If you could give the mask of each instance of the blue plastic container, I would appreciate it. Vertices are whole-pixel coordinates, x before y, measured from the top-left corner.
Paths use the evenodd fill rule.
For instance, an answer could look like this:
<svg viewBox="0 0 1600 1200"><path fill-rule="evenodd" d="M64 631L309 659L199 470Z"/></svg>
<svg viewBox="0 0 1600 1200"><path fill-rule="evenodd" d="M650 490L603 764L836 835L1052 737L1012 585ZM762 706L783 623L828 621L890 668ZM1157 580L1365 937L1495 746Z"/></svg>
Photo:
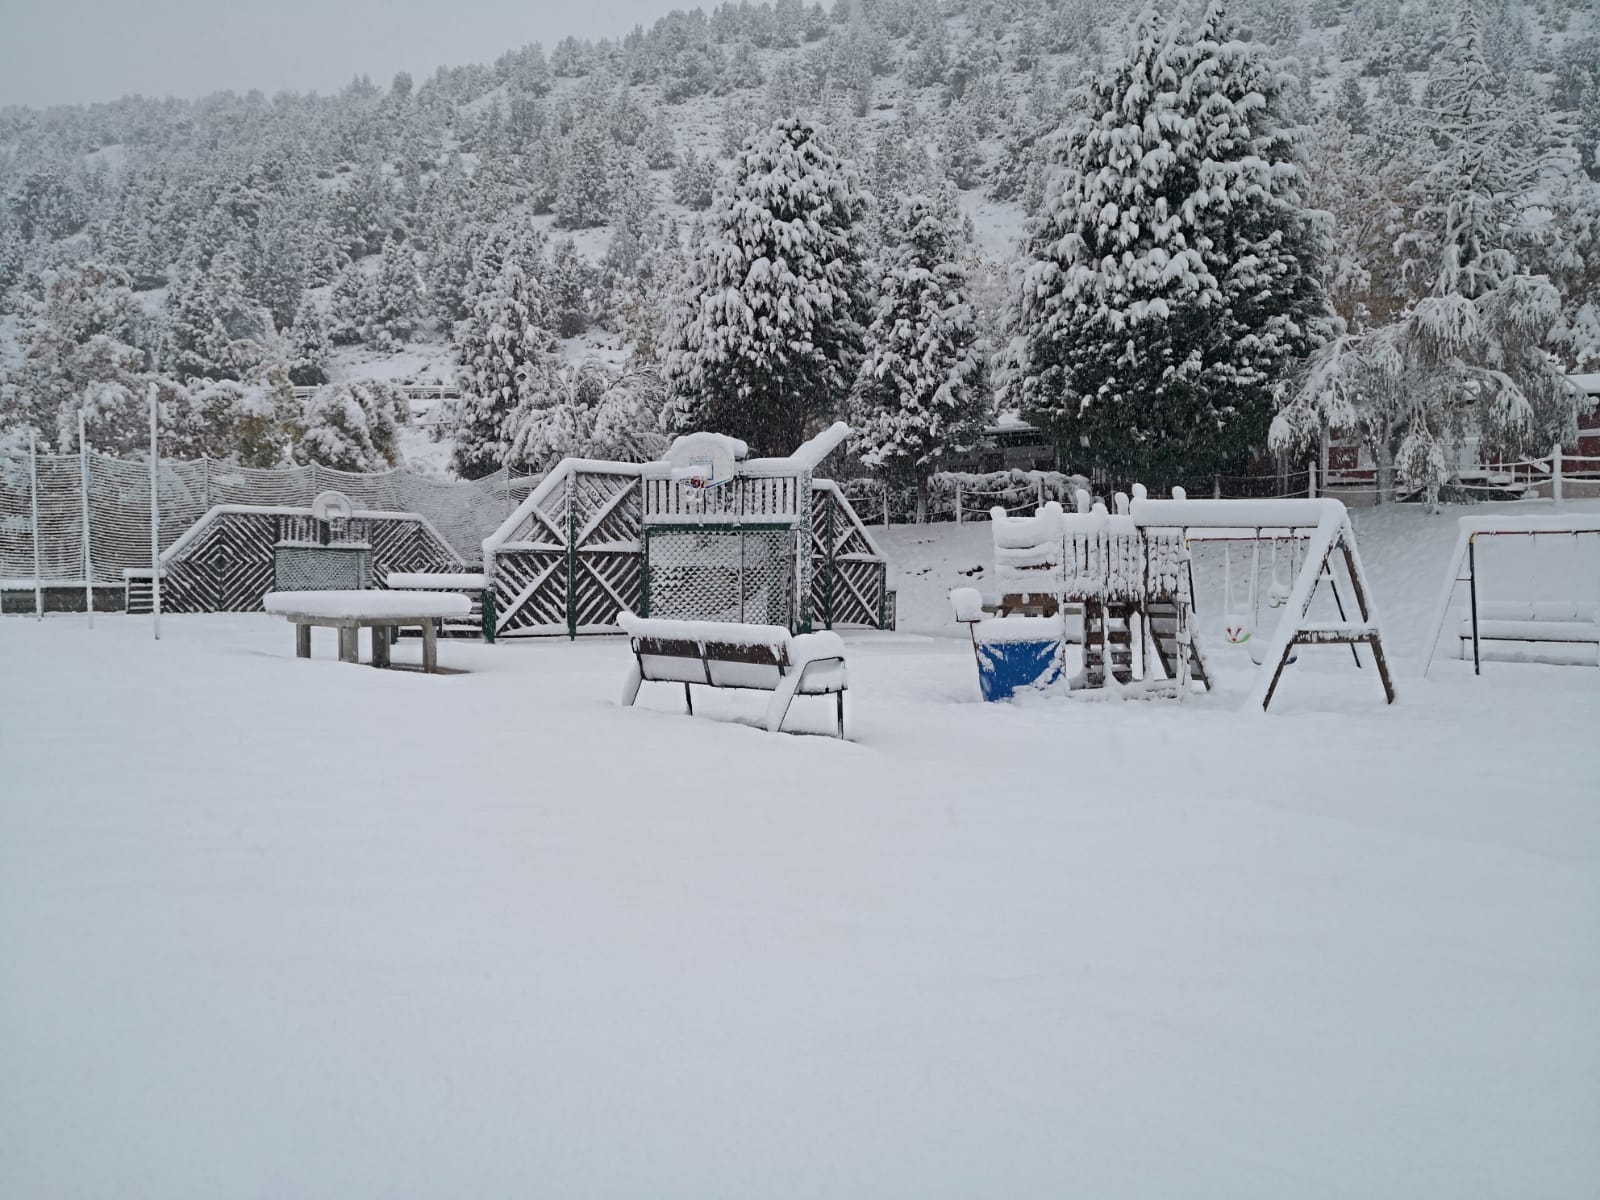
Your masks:
<svg viewBox="0 0 1600 1200"><path fill-rule="evenodd" d="M983 699L990 702L1010 699L1020 690L1034 690L1056 684L1062 676L1063 644L1059 638L1044 640L979 642L977 648L980 682Z"/></svg>

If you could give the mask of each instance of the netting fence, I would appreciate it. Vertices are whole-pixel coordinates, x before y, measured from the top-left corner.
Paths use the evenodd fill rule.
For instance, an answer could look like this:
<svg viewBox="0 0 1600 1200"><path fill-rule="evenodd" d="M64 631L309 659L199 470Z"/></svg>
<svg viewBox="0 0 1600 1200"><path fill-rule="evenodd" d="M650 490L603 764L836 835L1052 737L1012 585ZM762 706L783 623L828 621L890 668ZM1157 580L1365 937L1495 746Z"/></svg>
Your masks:
<svg viewBox="0 0 1600 1200"><path fill-rule="evenodd" d="M121 586L124 570L150 568L152 488L150 464L96 454L36 455L24 452L0 456L0 588L77 585ZM422 476L399 469L373 474L348 473L314 465L277 469L245 468L223 462L162 460L156 475L155 497L163 552L216 505L248 505L305 508L323 491L342 491L361 510L420 513L467 564L481 560L481 540L498 526L537 483L540 476L514 476L504 472L471 482Z"/></svg>
<svg viewBox="0 0 1600 1200"><path fill-rule="evenodd" d="M1079 488L1110 503L1111 494L1121 485L1080 475L1049 471L1015 469L980 474L953 472L936 473L929 482L926 520L930 522L988 521L991 508L1002 507L1010 515L1030 515L1051 500L1071 511ZM1313 484L1310 472L1303 470L1244 476L1208 476L1148 482L1150 495L1169 495L1173 486L1182 487L1191 498L1261 498L1309 495ZM884 525L914 522L916 514L916 493L913 487L895 485L876 478L860 477L839 482L841 489L868 524Z"/></svg>

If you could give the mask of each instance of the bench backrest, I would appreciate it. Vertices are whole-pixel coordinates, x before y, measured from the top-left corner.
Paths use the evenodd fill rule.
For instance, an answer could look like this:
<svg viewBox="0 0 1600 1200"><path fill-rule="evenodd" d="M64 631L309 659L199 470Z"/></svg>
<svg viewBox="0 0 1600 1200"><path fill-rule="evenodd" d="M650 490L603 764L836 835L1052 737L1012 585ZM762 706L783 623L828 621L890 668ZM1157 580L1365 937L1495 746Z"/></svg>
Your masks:
<svg viewBox="0 0 1600 1200"><path fill-rule="evenodd" d="M632 638L632 647L637 657L643 677L648 680L699 683L726 687L775 688L790 666L788 643L734 643L695 639L646 636Z"/></svg>

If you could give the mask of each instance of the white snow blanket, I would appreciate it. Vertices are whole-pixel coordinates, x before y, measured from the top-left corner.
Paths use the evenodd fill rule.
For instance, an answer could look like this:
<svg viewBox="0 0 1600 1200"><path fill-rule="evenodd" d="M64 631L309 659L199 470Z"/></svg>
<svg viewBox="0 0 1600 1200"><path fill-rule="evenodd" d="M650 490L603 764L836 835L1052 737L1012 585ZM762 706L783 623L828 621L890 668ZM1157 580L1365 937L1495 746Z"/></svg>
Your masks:
<svg viewBox="0 0 1600 1200"><path fill-rule="evenodd" d="M462 673L422 689L408 675L284 658L279 624L244 613L149 618L0 616L0 1193L21 1198L380 1200L384 1197L1082 1197L1094 1200L1579 1200L1596 1194L1600 872L1600 689L1593 669L1443 662L1384 707L1345 647L1303 646L1268 719L1237 711L1254 671L1246 647L1215 647L1219 693L1174 704L981 703L967 629L951 621L950 588L993 585L990 530L951 524L891 529L883 544L903 569L898 632L849 634L853 740L771 737L741 722L751 697L696 688L697 720L684 718L681 688L647 687L632 711L615 706L623 638L453 645ZM1455 521L1400 504L1356 514L1396 670L1415 672ZM1498 539L1487 600L1591 595L1600 549L1557 551L1551 539ZM1200 627L1220 628L1224 547L1195 545ZM798 703L786 727L831 732L830 705Z"/></svg>
<svg viewBox="0 0 1600 1200"><path fill-rule="evenodd" d="M447 592L388 590L370 589L273 592L262 598L265 612L278 615L330 618L352 617L359 618L438 618L470 615L471 603L468 597Z"/></svg>

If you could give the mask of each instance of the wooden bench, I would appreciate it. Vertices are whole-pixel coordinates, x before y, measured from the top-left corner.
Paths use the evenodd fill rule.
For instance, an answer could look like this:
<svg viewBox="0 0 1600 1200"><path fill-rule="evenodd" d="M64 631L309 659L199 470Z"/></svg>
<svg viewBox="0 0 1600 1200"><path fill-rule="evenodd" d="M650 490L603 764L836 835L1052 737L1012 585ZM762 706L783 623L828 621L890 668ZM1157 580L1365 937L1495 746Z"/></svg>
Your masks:
<svg viewBox="0 0 1600 1200"><path fill-rule="evenodd" d="M461 572L390 572L385 579L385 586L392 590L453 592L466 596L471 607L466 619L443 619L436 623L438 634L447 637L481 637L485 642L494 643L496 617L493 591L486 574Z"/></svg>
<svg viewBox="0 0 1600 1200"><path fill-rule="evenodd" d="M311 658L311 629L316 626L338 629L340 662L359 662L359 630L364 627L371 629L373 667L390 668L390 631L399 627L419 627L423 640L423 671L437 673L436 620L464 616L470 612L470 602L465 596L451 593L381 590L325 590L268 593L262 601L266 612L284 617L296 626L296 655L300 658Z"/></svg>
<svg viewBox="0 0 1600 1200"><path fill-rule="evenodd" d="M638 618L624 611L617 620L628 633L635 661L623 690L622 705L633 705L644 681L682 683L687 710L693 714L691 685L772 692L764 724L770 732L779 732L795 696L836 696L838 736L844 738L844 695L848 684L842 641L833 632L793 635L780 626L748 625Z"/></svg>

